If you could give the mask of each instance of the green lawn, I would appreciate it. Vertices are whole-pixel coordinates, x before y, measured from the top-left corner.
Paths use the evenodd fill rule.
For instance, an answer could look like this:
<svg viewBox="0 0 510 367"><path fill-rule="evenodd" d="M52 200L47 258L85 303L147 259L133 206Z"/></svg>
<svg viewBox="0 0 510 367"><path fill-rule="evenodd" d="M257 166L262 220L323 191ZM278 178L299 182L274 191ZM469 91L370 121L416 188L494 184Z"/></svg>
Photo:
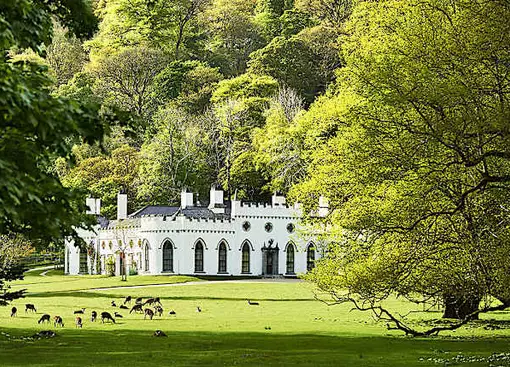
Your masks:
<svg viewBox="0 0 510 367"><path fill-rule="evenodd" d="M160 287L104 290L91 290L95 288L125 285L118 278L49 276L31 275L14 287L27 287L31 294L25 299L14 302L20 311L17 318L9 318L10 307L0 309L0 330L10 336L0 335L0 366L123 366L131 364L138 366L234 366L288 365L307 366L443 366L445 358L451 360L459 354L486 358L495 352L500 353L509 351L509 329L485 330L481 324L434 339L405 338L396 332L388 332L383 325L374 323L369 314L351 310L348 305L330 307L313 299L312 286L302 282L284 283L265 282L229 283L202 282L195 284ZM163 317L143 321L143 316L129 313L109 306L112 299L119 305L126 295L145 297L160 296L165 310ZM56 330L52 325L38 325L37 320L44 313L62 316L66 325L57 331L58 336L52 339L31 341L19 339L45 329ZM126 285L189 281L195 278L171 276L167 277L130 277ZM92 323L89 319L91 310L112 312L119 311L125 316L117 319L117 324ZM83 329L75 329L73 310L86 307ZM492 323L504 326L510 315L504 312L487 316L499 320ZM24 303L34 303L38 314L24 314ZM168 338L156 338L151 335L157 328L168 334ZM488 361L456 364L488 367ZM432 317L432 313L416 313L415 318ZM248 306L247 299L259 301L259 306ZM178 314L174 317L167 315L172 308ZM504 359L493 365L509 365ZM202 313L196 312L196 306L201 306ZM397 304L403 309L408 305Z"/></svg>

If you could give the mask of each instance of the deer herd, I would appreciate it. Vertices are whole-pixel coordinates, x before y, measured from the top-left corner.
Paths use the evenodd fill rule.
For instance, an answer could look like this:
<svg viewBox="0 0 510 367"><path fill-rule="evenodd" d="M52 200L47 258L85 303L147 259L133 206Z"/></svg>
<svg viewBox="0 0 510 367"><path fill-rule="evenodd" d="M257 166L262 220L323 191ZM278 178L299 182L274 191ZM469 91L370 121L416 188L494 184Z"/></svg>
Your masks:
<svg viewBox="0 0 510 367"><path fill-rule="evenodd" d="M133 306L129 308L133 299L131 296L127 296L122 304L118 308L121 310L130 310L129 313L139 313L144 315L144 319L148 319L152 320L155 315L161 317L164 311L159 297L151 297L144 300L142 297L136 298ZM50 315L45 313L38 319L38 324L42 324L46 323L50 324L52 319L53 321L54 327L64 327L63 317L57 315L52 318ZM109 322L116 324L115 318L123 318L122 313L115 311L113 316L109 311L104 311L100 313L100 319L102 323ZM86 308L82 308L74 311L76 328L82 328L83 324L84 316L86 312ZM25 313L38 313L34 304L25 304ZM94 322L97 320L98 314L94 309L90 314L90 321ZM17 317L17 307L12 307L11 312L11 317ZM116 308L117 306L115 300L112 300L110 306ZM175 316L176 312L172 310L167 313L171 316Z"/></svg>
<svg viewBox="0 0 510 367"><path fill-rule="evenodd" d="M127 296L118 308L121 310L130 310L128 314L143 314L144 318L152 320L154 316L162 317L164 311L159 297L151 297L144 300L140 297L135 299L133 306L130 305L133 299L131 296ZM100 313L100 318L102 323L109 322L116 324L115 318L123 318L123 316L120 312L114 311L114 317L109 311L104 311ZM86 312L86 308L82 308L74 311L76 328L82 328L84 317ZM54 327L64 327L63 317L57 315L53 317L53 323ZM44 313L38 321L38 324L51 323L51 315ZM25 313L38 313L34 304L25 304ZM97 321L98 313L94 309L90 314L90 321L93 322ZM11 313L11 317L17 317L17 308L12 306ZM252 306L259 306L258 302L247 300L248 304ZM169 310L168 315L174 317L177 313L173 310ZM112 300L110 306L116 308L117 308L116 300ZM195 310L200 313L203 309L198 305Z"/></svg>

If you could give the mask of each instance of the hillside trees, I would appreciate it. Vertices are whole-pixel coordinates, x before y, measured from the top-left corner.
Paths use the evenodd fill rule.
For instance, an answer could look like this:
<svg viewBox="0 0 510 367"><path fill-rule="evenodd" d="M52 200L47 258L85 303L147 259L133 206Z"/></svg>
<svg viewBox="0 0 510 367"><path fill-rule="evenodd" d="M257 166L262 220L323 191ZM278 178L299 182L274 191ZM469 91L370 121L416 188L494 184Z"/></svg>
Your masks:
<svg viewBox="0 0 510 367"><path fill-rule="evenodd" d="M412 335L431 335L445 329L454 329L488 311L509 307L509 266L506 260L510 254L508 223L510 170L509 134L509 27L510 5L503 1L457 1L429 0L364 2L356 6L347 30L350 35L344 47L345 67L340 70L338 83L332 94L324 99L337 101L329 117L317 119L317 131L330 125L329 133L319 135L318 143L310 145L311 161L307 179L293 189L293 195L310 208L318 195L327 193L332 211L325 223L330 227L328 255L309 276L320 288L330 293L336 302L353 302L358 309L374 311L377 316L388 321L391 328L398 328ZM419 303L441 298L445 305L445 317L459 319L459 323L418 331L384 307L384 301L392 295L401 296Z"/></svg>

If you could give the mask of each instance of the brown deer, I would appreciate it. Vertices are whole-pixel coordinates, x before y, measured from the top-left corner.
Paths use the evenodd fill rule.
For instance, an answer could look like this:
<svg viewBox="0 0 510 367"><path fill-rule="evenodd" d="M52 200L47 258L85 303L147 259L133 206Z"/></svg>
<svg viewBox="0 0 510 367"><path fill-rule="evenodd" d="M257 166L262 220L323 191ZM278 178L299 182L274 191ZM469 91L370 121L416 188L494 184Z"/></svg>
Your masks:
<svg viewBox="0 0 510 367"><path fill-rule="evenodd" d="M77 318L76 316L75 322L76 328L82 328L82 318L78 316Z"/></svg>
<svg viewBox="0 0 510 367"><path fill-rule="evenodd" d="M16 307L12 307L11 312L11 317L13 317L17 316L17 309Z"/></svg>
<svg viewBox="0 0 510 367"><path fill-rule="evenodd" d="M34 304L25 304L25 312L29 312L27 311L30 310L33 312L37 312L35 307Z"/></svg>
<svg viewBox="0 0 510 367"><path fill-rule="evenodd" d="M42 315L38 322L38 324L40 324L44 322L46 322L50 323L50 316L49 314L46 314Z"/></svg>
<svg viewBox="0 0 510 367"><path fill-rule="evenodd" d="M92 311L91 314L91 322L95 322L97 318L97 313L96 311Z"/></svg>
<svg viewBox="0 0 510 367"><path fill-rule="evenodd" d="M154 313L151 309L147 308L144 311L144 319L146 319L147 315L152 321L154 314Z"/></svg>
<svg viewBox="0 0 510 367"><path fill-rule="evenodd" d="M131 314L133 312L138 312L142 313L143 311L143 306L140 304L136 304L131 308L130 313Z"/></svg>
<svg viewBox="0 0 510 367"><path fill-rule="evenodd" d="M101 319L103 324L105 320L110 321L112 321L115 325L115 320L111 315L109 312L102 312L101 315Z"/></svg>

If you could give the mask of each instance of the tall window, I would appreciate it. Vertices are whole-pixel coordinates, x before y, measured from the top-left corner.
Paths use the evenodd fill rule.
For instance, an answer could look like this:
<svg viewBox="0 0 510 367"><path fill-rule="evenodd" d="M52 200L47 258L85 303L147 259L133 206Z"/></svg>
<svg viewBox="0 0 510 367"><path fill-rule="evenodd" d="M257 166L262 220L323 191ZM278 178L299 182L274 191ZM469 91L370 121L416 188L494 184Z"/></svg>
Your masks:
<svg viewBox="0 0 510 367"><path fill-rule="evenodd" d="M294 274L294 260L295 254L294 245L291 243L289 243L287 247L286 264L286 273L289 274Z"/></svg>
<svg viewBox="0 0 510 367"><path fill-rule="evenodd" d="M201 242L198 242L195 246L195 272L203 272L204 270L204 265L203 261L204 257L204 253L203 246Z"/></svg>
<svg viewBox="0 0 510 367"><path fill-rule="evenodd" d="M309 244L308 248L307 249L307 271L309 271L313 269L315 265L315 249L313 244Z"/></svg>
<svg viewBox="0 0 510 367"><path fill-rule="evenodd" d="M165 272L173 272L173 247L171 242L166 240L163 246L163 267L162 271Z"/></svg>
<svg viewBox="0 0 510 367"><path fill-rule="evenodd" d="M223 242L219 244L218 259L218 273L227 273L227 250L226 246L224 242Z"/></svg>
<svg viewBox="0 0 510 367"><path fill-rule="evenodd" d="M144 247L144 271L149 271L149 245L146 243Z"/></svg>
<svg viewBox="0 0 510 367"><path fill-rule="evenodd" d="M249 244L245 242L242 248L242 273L244 273L245 274L250 273L250 248Z"/></svg>

